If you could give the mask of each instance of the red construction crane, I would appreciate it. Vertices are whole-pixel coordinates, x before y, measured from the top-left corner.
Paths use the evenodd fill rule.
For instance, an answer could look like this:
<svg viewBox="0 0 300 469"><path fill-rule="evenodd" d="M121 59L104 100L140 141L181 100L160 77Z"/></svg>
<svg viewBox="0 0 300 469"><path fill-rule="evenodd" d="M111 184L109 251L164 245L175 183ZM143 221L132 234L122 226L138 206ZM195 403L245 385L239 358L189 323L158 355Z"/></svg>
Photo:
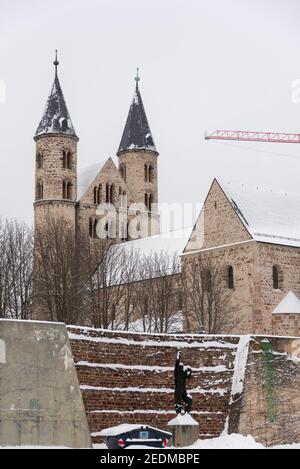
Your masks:
<svg viewBox="0 0 300 469"><path fill-rule="evenodd" d="M265 132L241 131L217 130L212 133L204 135L206 140L222 140L256 142L283 143L300 143L300 134L287 133Z"/></svg>

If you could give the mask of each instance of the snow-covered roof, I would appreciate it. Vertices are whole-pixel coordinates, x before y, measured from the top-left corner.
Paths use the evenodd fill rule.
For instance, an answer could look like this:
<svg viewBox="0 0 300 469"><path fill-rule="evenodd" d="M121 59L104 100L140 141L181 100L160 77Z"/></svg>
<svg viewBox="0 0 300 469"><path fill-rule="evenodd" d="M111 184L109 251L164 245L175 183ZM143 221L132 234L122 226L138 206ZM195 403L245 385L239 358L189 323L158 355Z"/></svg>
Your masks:
<svg viewBox="0 0 300 469"><path fill-rule="evenodd" d="M117 254L121 250L128 258L132 255L137 255L142 259L146 259L159 258L162 254L164 257L164 261L160 271L160 269L154 271L146 269L146 273L144 271L142 279L138 270L134 273L134 278L129 281L138 281L153 278L157 278L168 275L172 275L176 273L180 273L181 263L174 265L174 258L181 255L191 234L192 228L185 228L179 230L167 232L157 235L111 246L110 250L116 250ZM120 277L121 273L117 273L112 283L115 285L129 282L125 274L125 278Z"/></svg>
<svg viewBox="0 0 300 469"><path fill-rule="evenodd" d="M289 194L259 187L253 187L217 179L219 183L229 200L233 208L248 231L255 240L263 242L291 246L300 247L300 194Z"/></svg>
<svg viewBox="0 0 300 469"><path fill-rule="evenodd" d="M77 193L77 200L80 200L87 190L107 161L108 160L104 160L96 164L91 165L80 170L78 174Z"/></svg>
<svg viewBox="0 0 300 469"><path fill-rule="evenodd" d="M131 104L126 123L118 151L118 153L127 150L147 149L155 152L157 151L155 145L151 132L144 107L141 95L137 84L136 86L135 93Z"/></svg>
<svg viewBox="0 0 300 469"><path fill-rule="evenodd" d="M97 433L97 436L101 436L105 437L112 436L116 436L136 430L138 430L142 428L147 429L147 428L151 429L158 430L163 433L171 435L171 433L167 432L164 430L160 430L156 428L152 427L148 425L136 424L120 424L120 425L102 430L101 432Z"/></svg>
<svg viewBox="0 0 300 469"><path fill-rule="evenodd" d="M71 135L77 137L70 117L63 94L57 74L55 74L55 78L46 105L44 112L38 127L36 131L35 137L45 134L64 134Z"/></svg>
<svg viewBox="0 0 300 469"><path fill-rule="evenodd" d="M290 291L275 309L272 314L300 314L300 301L298 297L291 291Z"/></svg>
<svg viewBox="0 0 300 469"><path fill-rule="evenodd" d="M147 257L152 255L159 254L162 252L166 252L171 255L176 254L181 255L190 236L192 231L191 227L181 229L167 232L157 235L136 240L127 242L122 245L123 248L131 252L131 250L138 251L141 256L145 256Z"/></svg>

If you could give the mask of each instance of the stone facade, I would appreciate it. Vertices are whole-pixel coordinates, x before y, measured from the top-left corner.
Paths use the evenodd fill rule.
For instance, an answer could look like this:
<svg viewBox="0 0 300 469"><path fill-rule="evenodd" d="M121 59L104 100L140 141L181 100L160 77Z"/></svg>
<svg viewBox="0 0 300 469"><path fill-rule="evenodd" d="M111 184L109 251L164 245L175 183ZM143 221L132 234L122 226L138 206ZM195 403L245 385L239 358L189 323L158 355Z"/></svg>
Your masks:
<svg viewBox="0 0 300 469"><path fill-rule="evenodd" d="M299 357L299 339L256 336L229 336L165 335L137 334L107 331L69 326L68 332L93 442L101 442L100 430L123 423L141 423L168 430L168 422L175 416L174 403L174 368L177 350L181 350L183 362L192 367L193 373L188 389L193 398L192 417L199 423L199 437L203 439L217 437L223 432L251 435L260 443L270 445L300 442L299 423L300 402L298 394L300 376Z"/></svg>
<svg viewBox="0 0 300 469"><path fill-rule="evenodd" d="M230 291L232 304L236 310L236 325L233 329L232 333L245 333L300 336L299 322L298 315L280 315L272 316L272 312L289 292L293 291L296 295L300 295L300 249L296 247L257 241L248 231L217 181L215 180L208 194L201 214L182 257L182 268L184 275L187 275L195 259L212 258L224 269L224 288L228 288L228 269L232 266L234 286ZM275 266L278 272L278 288L274 288L273 269Z"/></svg>
<svg viewBox="0 0 300 469"><path fill-rule="evenodd" d="M55 77L45 110L35 135L36 147L35 200L35 227L47 223L47 218L51 217L64 219L70 222L74 229L74 236L87 235L94 239L100 237L96 224L102 219L105 226L105 236L117 242L158 234L160 228L156 205L158 201L157 179L158 175L157 160L158 156L147 119L137 80L134 98L131 105L118 153L118 169L111 158L107 159L90 178L84 180L84 187L80 184L77 171L77 136L70 118L58 77L57 70L59 64L56 58L55 63ZM135 217L137 226L142 225L143 229L127 229ZM116 214L115 219L111 220L112 207ZM105 205L102 209L99 215L99 205ZM107 216L109 204L111 215Z"/></svg>

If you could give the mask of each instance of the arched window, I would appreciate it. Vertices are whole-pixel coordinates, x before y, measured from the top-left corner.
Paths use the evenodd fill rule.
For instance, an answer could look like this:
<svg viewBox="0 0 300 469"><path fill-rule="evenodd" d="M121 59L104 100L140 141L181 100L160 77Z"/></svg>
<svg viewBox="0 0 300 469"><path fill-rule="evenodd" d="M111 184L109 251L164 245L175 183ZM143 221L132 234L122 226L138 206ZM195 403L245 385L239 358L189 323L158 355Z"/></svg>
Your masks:
<svg viewBox="0 0 300 469"><path fill-rule="evenodd" d="M67 182L66 189L66 198L71 200L72 198L72 186L71 182Z"/></svg>
<svg viewBox="0 0 300 469"><path fill-rule="evenodd" d="M153 182L154 178L154 168L150 165L148 169L149 175L149 179L147 180L151 183Z"/></svg>
<svg viewBox="0 0 300 469"><path fill-rule="evenodd" d="M36 199L39 200L43 199L44 195L44 190L43 183L44 182L40 181L37 183L36 192Z"/></svg>
<svg viewBox="0 0 300 469"><path fill-rule="evenodd" d="M98 205L101 204L102 198L102 187L101 183L98 187L97 192L97 203Z"/></svg>
<svg viewBox="0 0 300 469"><path fill-rule="evenodd" d="M65 150L63 150L63 168L65 169L67 166L67 154Z"/></svg>
<svg viewBox="0 0 300 469"><path fill-rule="evenodd" d="M89 235L92 239L93 235L93 221L91 218L89 221Z"/></svg>
<svg viewBox="0 0 300 469"><path fill-rule="evenodd" d="M68 169L72 169L72 154L69 150L69 152L67 152L66 163L66 168Z"/></svg>
<svg viewBox="0 0 300 469"><path fill-rule="evenodd" d="M121 176L125 182L126 180L126 168L125 164L121 164L120 167L119 171L120 171Z"/></svg>
<svg viewBox="0 0 300 469"><path fill-rule="evenodd" d="M109 196L109 203L113 204L114 203L115 193L115 187L113 183L110 187Z"/></svg>
<svg viewBox="0 0 300 469"><path fill-rule="evenodd" d="M97 204L97 187L94 187L94 204Z"/></svg>
<svg viewBox="0 0 300 469"><path fill-rule="evenodd" d="M234 289L234 270L232 266L229 266L228 269L228 288L230 289Z"/></svg>
<svg viewBox="0 0 300 469"><path fill-rule="evenodd" d="M145 182L148 182L148 165L144 165L144 178Z"/></svg>
<svg viewBox="0 0 300 469"><path fill-rule="evenodd" d="M152 194L149 194L149 212L153 211L152 210L153 198Z"/></svg>
<svg viewBox="0 0 300 469"><path fill-rule="evenodd" d="M42 169L43 167L43 157L42 153L39 152L37 155L36 160L36 165L37 169Z"/></svg>
<svg viewBox="0 0 300 469"><path fill-rule="evenodd" d="M106 185L106 203L109 203L110 199L110 187L108 183Z"/></svg>
<svg viewBox="0 0 300 469"><path fill-rule="evenodd" d="M95 218L93 225L93 237L96 238L98 237L97 232L97 221Z"/></svg>
<svg viewBox="0 0 300 469"><path fill-rule="evenodd" d="M63 181L62 188L62 195L63 199L72 199L72 183L68 181Z"/></svg>
<svg viewBox="0 0 300 469"><path fill-rule="evenodd" d="M273 288L277 290L280 288L279 274L279 270L277 266L273 266Z"/></svg>

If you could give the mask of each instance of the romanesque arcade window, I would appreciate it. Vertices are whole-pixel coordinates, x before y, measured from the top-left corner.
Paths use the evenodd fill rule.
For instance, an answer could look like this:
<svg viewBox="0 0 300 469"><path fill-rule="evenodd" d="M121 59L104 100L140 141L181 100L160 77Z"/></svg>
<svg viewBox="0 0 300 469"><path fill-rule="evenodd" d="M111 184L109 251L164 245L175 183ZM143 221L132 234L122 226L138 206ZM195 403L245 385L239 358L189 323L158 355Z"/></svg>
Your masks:
<svg viewBox="0 0 300 469"><path fill-rule="evenodd" d="M63 150L63 168L66 169L72 169L72 153L69 151Z"/></svg>
<svg viewBox="0 0 300 469"><path fill-rule="evenodd" d="M151 165L147 164L145 165L144 166L144 178L145 182L152 183L154 179L154 169Z"/></svg>
<svg viewBox="0 0 300 469"><path fill-rule="evenodd" d="M102 187L101 183L98 187L94 187L94 203L98 205L101 204L102 198Z"/></svg>
<svg viewBox="0 0 300 469"><path fill-rule="evenodd" d="M69 181L63 181L62 194L63 199L67 199L70 200L72 199L72 183Z"/></svg>

